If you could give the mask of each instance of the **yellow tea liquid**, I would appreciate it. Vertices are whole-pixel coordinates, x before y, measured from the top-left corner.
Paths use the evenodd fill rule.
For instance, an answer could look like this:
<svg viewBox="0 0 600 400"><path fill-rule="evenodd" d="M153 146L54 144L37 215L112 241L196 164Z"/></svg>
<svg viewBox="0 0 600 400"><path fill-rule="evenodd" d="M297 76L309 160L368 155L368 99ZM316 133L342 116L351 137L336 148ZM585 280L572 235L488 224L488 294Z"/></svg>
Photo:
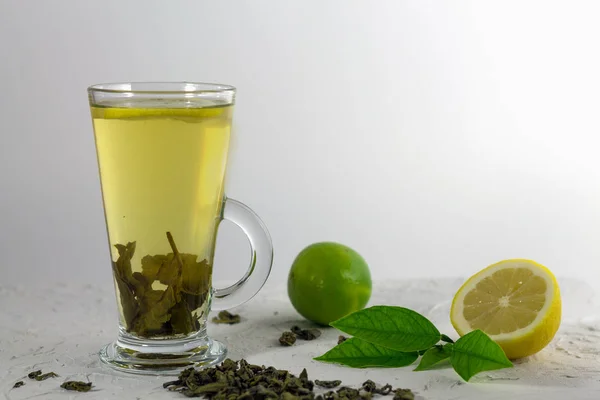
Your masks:
<svg viewBox="0 0 600 400"><path fill-rule="evenodd" d="M192 291L181 290L187 284L180 279L201 279L191 269L186 271L179 256L174 253L174 243L178 253L185 254L187 262L193 257L199 263L203 261L211 268L214 254L216 232L220 219L232 116L232 106L218 106L197 100L183 100L167 103L138 101L129 107L95 106L91 108L108 233L114 269L116 263L121 268L115 276L118 292L130 287L132 296L120 293L121 322L130 333L146 336L186 333L171 329L167 316L179 312L169 309L186 296L201 295ZM154 313L161 313L160 304L166 311L156 320L149 320L145 334L134 328L134 322L138 324L145 307L155 309ZM142 267L144 256L168 256L172 257L164 262L161 279L158 270L148 262ZM120 253L117 245L125 246L135 241L135 253L126 255L119 261ZM207 300L198 298L187 303L192 313ZM202 275L207 282L200 283L210 288L210 273ZM169 283L174 285L172 293L168 293ZM124 302L136 302L133 309ZM169 231L173 244L165 236ZM164 325L154 330L159 323ZM142 293L150 293L150 298ZM143 318L155 318L147 315Z"/></svg>

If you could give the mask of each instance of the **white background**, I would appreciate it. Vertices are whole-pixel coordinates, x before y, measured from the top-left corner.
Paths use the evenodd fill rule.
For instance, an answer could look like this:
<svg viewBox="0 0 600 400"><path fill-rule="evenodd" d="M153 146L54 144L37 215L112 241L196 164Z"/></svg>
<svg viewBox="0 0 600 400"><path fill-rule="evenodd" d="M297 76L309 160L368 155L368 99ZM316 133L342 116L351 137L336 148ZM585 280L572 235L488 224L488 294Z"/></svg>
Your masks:
<svg viewBox="0 0 600 400"><path fill-rule="evenodd" d="M0 283L71 281L112 285L86 86L107 81L177 80L229 83L238 87L235 138L231 152L227 194L252 206L270 228L276 252L271 284L283 284L293 258L305 245L322 240L338 241L357 249L368 261L375 279L428 276L467 276L493 262L512 257L530 258L549 266L557 275L580 277L600 288L600 50L600 3L593 1L238 1L65 1L1 0L0 11ZM219 236L216 272L220 280L241 273L246 268L247 246L241 233L227 224Z"/></svg>

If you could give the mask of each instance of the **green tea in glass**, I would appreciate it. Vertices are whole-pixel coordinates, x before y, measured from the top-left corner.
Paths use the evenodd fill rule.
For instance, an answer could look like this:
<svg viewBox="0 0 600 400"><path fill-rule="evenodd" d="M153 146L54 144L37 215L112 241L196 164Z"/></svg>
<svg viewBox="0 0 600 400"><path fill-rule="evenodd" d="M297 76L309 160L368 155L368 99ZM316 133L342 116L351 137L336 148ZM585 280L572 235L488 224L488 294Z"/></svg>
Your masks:
<svg viewBox="0 0 600 400"><path fill-rule="evenodd" d="M225 84L183 83L119 83L94 85L88 89L96 146L105 215L120 322L118 339L101 350L100 356L103 361L116 368L132 372L161 374L178 372L183 367L211 365L219 362L227 355L225 346L206 335L207 317L210 310L224 310L241 304L253 297L264 284L270 272L272 261L272 244L267 229L257 215L244 205L225 196L224 186L234 104L235 89ZM212 275L216 240L219 224L224 218L240 226L248 237L251 247L250 265L245 275L234 285L223 289L212 289Z"/></svg>

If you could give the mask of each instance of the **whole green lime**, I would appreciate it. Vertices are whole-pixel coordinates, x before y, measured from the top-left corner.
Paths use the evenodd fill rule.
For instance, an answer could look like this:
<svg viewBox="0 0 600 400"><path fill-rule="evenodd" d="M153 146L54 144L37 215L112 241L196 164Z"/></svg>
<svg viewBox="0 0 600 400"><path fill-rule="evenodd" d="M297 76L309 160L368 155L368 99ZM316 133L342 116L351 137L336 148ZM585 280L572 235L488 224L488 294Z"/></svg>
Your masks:
<svg viewBox="0 0 600 400"><path fill-rule="evenodd" d="M366 261L354 250L344 245L333 242L320 242L308 246L301 251L293 262L288 278L288 295L296 311L307 319L322 325L327 325L331 322L356 311L363 309L370 299L372 286L370 271Z"/></svg>

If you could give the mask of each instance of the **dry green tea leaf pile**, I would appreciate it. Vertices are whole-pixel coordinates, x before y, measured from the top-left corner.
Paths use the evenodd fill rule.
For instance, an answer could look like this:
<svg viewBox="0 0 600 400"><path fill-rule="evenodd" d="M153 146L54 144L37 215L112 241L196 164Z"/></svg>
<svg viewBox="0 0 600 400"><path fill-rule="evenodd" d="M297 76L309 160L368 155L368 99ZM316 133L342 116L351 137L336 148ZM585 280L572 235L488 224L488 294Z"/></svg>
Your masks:
<svg viewBox="0 0 600 400"><path fill-rule="evenodd" d="M247 400L260 399L303 400L367 400L376 395L394 395L393 400L414 400L414 394L408 389L394 389L389 384L379 387L372 381L365 382L360 388L340 387L341 381L310 381L305 368L298 377L287 371L274 368L249 364L245 360L235 361L228 359L218 366L200 370L190 368L182 371L177 380L168 382L163 385L166 389L180 393L188 397L202 397L214 400ZM315 385L329 389L340 388L320 394L314 392Z"/></svg>

